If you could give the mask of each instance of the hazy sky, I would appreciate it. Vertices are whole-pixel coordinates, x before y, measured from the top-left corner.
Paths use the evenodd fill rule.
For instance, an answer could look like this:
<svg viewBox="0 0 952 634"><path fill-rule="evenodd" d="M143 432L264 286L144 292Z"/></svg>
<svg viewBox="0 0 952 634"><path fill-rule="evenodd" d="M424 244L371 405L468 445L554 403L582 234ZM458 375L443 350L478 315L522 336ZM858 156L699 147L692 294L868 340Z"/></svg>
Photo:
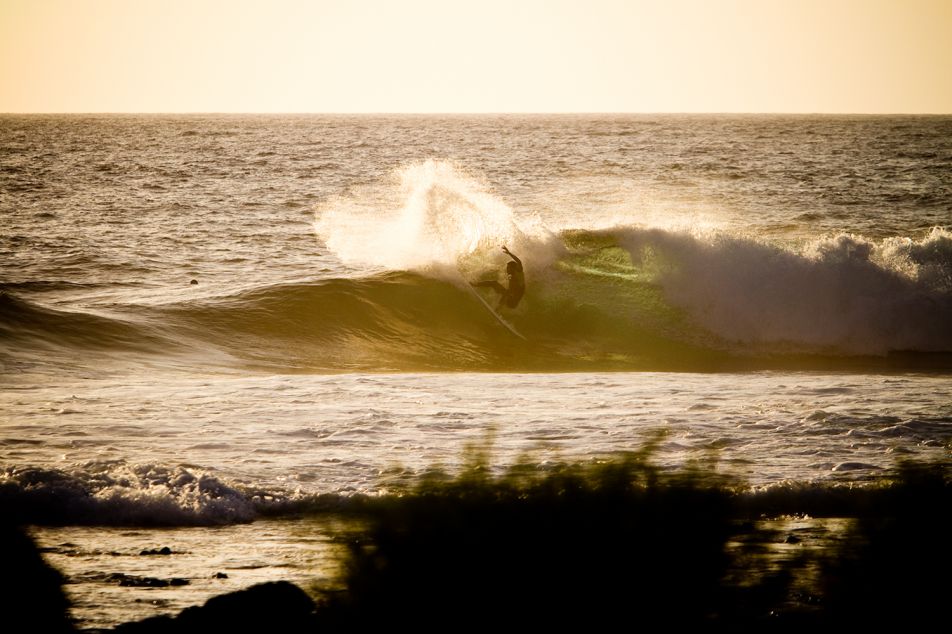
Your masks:
<svg viewBox="0 0 952 634"><path fill-rule="evenodd" d="M952 113L952 0L393 0L0 0L0 112L769 112Z"/></svg>

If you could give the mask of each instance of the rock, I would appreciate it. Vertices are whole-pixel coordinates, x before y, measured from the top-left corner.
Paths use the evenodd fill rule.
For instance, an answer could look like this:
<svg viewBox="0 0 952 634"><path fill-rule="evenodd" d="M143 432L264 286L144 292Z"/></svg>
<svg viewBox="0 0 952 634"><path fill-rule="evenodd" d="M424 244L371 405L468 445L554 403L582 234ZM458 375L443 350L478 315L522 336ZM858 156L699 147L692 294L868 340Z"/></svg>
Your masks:
<svg viewBox="0 0 952 634"><path fill-rule="evenodd" d="M157 578L132 575L128 575L121 573L112 573L107 579L110 581L118 581L118 585L122 587L140 587L159 588L164 587L189 585L190 581L182 578L173 578L168 580Z"/></svg>
<svg viewBox="0 0 952 634"><path fill-rule="evenodd" d="M130 575L119 574L113 576L118 580L119 587L152 587L150 588L166 587L170 584L168 581L162 579L150 577L145 577Z"/></svg>
<svg viewBox="0 0 952 634"><path fill-rule="evenodd" d="M213 576L212 578L219 579L227 579L229 578L227 574L225 573L220 572L216 572Z"/></svg>
<svg viewBox="0 0 952 634"><path fill-rule="evenodd" d="M161 615L134 622L121 624L115 627L111 632L126 634L170 634L177 631L175 628L175 619L171 616Z"/></svg>
<svg viewBox="0 0 952 634"><path fill-rule="evenodd" d="M0 577L0 629L4 632L41 632L59 633L75 631L68 617L69 602L61 587L64 580L57 570L46 564L33 541L25 531L0 520L0 559L3 563L3 573Z"/></svg>
<svg viewBox="0 0 952 634"><path fill-rule="evenodd" d="M200 608L188 608L181 613L177 620L184 628L206 631L235 629L242 630L293 632L313 629L314 602L302 589L288 582L281 581L259 584L243 590L211 598Z"/></svg>
<svg viewBox="0 0 952 634"><path fill-rule="evenodd" d="M125 634L172 634L240 631L294 633L314 632L318 630L315 614L316 607L312 599L296 585L285 581L259 584L243 590L211 598L204 605L187 608L174 618L164 617L155 617L136 622L123 624L115 628L114 632Z"/></svg>

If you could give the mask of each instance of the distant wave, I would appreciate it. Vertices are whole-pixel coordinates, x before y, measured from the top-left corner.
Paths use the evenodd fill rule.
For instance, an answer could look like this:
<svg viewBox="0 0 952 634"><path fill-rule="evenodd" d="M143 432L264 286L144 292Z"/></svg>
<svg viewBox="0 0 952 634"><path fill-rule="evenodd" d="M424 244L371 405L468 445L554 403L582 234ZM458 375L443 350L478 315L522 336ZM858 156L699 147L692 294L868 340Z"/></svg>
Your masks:
<svg viewBox="0 0 952 634"><path fill-rule="evenodd" d="M133 350L162 355L183 351L224 353L237 364L277 371L566 371L600 369L723 370L783 367L899 368L925 366L952 370L952 235L938 228L921 240L897 238L876 242L845 234L794 246L780 246L737 235L703 234L628 226L594 231L569 229L552 238L524 238L519 245L527 265L528 291L520 307L505 316L529 341L517 340L473 297L467 281L496 277L505 258L494 248L478 250L461 259L459 269L440 264L411 271L383 271L375 275L261 287L229 296L152 306L127 306L113 316L56 310L7 294L0 295L0 348Z"/></svg>

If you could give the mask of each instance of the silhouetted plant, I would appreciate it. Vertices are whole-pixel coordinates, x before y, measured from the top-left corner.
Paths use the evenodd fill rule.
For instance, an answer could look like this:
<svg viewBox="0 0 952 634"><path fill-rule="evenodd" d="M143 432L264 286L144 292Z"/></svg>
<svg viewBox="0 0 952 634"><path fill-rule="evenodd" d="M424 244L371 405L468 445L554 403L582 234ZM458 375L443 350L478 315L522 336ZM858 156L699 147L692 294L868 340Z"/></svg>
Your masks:
<svg viewBox="0 0 952 634"><path fill-rule="evenodd" d="M344 582L347 591L326 604L324 615L343 629L397 628L404 625L418 631L466 629L565 628L569 622L606 627L622 620L646 623L663 621L669 626L694 626L704 623L715 605L718 584L726 569L725 541L732 530L730 494L720 487L702 486L699 478L664 473L649 461L653 446L609 460L561 466L545 474L517 465L496 478L490 474L488 443L471 450L460 476L450 479L428 477L396 499L383 500L370 511L367 532L351 540Z"/></svg>
<svg viewBox="0 0 952 634"><path fill-rule="evenodd" d="M433 470L414 485L365 505L366 529L351 536L341 591L327 599L321 608L322 627L328 631L362 631L385 628L425 631L525 629L607 629L623 623L625 629L685 628L735 632L790 631L851 623L897 623L906 610L937 617L949 584L942 578L950 563L948 466L903 465L885 486L867 488L829 487L814 495L741 494L742 482L715 472L715 454L676 470L661 469L650 460L664 436L658 434L640 450L590 462L549 465L544 472L525 458L495 477L489 463L491 439L471 447L459 476ZM842 549L826 553L807 548L781 560L771 553L770 544L784 542L784 535L757 522L779 509L796 513L797 500L827 513L860 517ZM812 586L805 582L807 570L820 572L820 580Z"/></svg>
<svg viewBox="0 0 952 634"><path fill-rule="evenodd" d="M878 490L874 507L864 508L842 551L827 559L823 570L821 591L825 599L825 618L834 626L848 625L852 628L924 630L944 620L952 585L947 575L952 566L952 547L949 542L952 531L952 488L949 483L952 469L948 463L901 463L893 485Z"/></svg>

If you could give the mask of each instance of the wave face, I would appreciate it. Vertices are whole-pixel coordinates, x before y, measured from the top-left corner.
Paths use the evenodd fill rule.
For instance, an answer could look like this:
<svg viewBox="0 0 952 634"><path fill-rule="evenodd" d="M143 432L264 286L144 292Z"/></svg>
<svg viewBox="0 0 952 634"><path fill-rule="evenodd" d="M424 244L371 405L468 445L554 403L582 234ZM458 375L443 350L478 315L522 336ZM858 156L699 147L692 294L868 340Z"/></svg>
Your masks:
<svg viewBox="0 0 952 634"><path fill-rule="evenodd" d="M19 297L8 290L0 289L0 354L16 347L27 347L56 350L67 348L93 350L127 350L150 351L166 347L171 343L122 318L75 310L65 311L43 306Z"/></svg>
<svg viewBox="0 0 952 634"><path fill-rule="evenodd" d="M204 350L245 366L284 371L565 371L599 369L730 370L751 368L852 366L886 369L927 363L942 369L952 365L952 235L938 228L921 240L889 239L876 242L845 234L787 247L735 235L627 227L599 230L565 230L554 236L522 236L518 244L527 264L528 289L520 307L504 315L528 340L516 339L478 302L466 280L493 278L505 259L489 246L467 253L458 270L441 263L414 271L384 271L366 276L255 288L234 295L153 306L126 306L118 316L54 310L5 294L0 299L0 343L7 347L145 352L157 355Z"/></svg>

